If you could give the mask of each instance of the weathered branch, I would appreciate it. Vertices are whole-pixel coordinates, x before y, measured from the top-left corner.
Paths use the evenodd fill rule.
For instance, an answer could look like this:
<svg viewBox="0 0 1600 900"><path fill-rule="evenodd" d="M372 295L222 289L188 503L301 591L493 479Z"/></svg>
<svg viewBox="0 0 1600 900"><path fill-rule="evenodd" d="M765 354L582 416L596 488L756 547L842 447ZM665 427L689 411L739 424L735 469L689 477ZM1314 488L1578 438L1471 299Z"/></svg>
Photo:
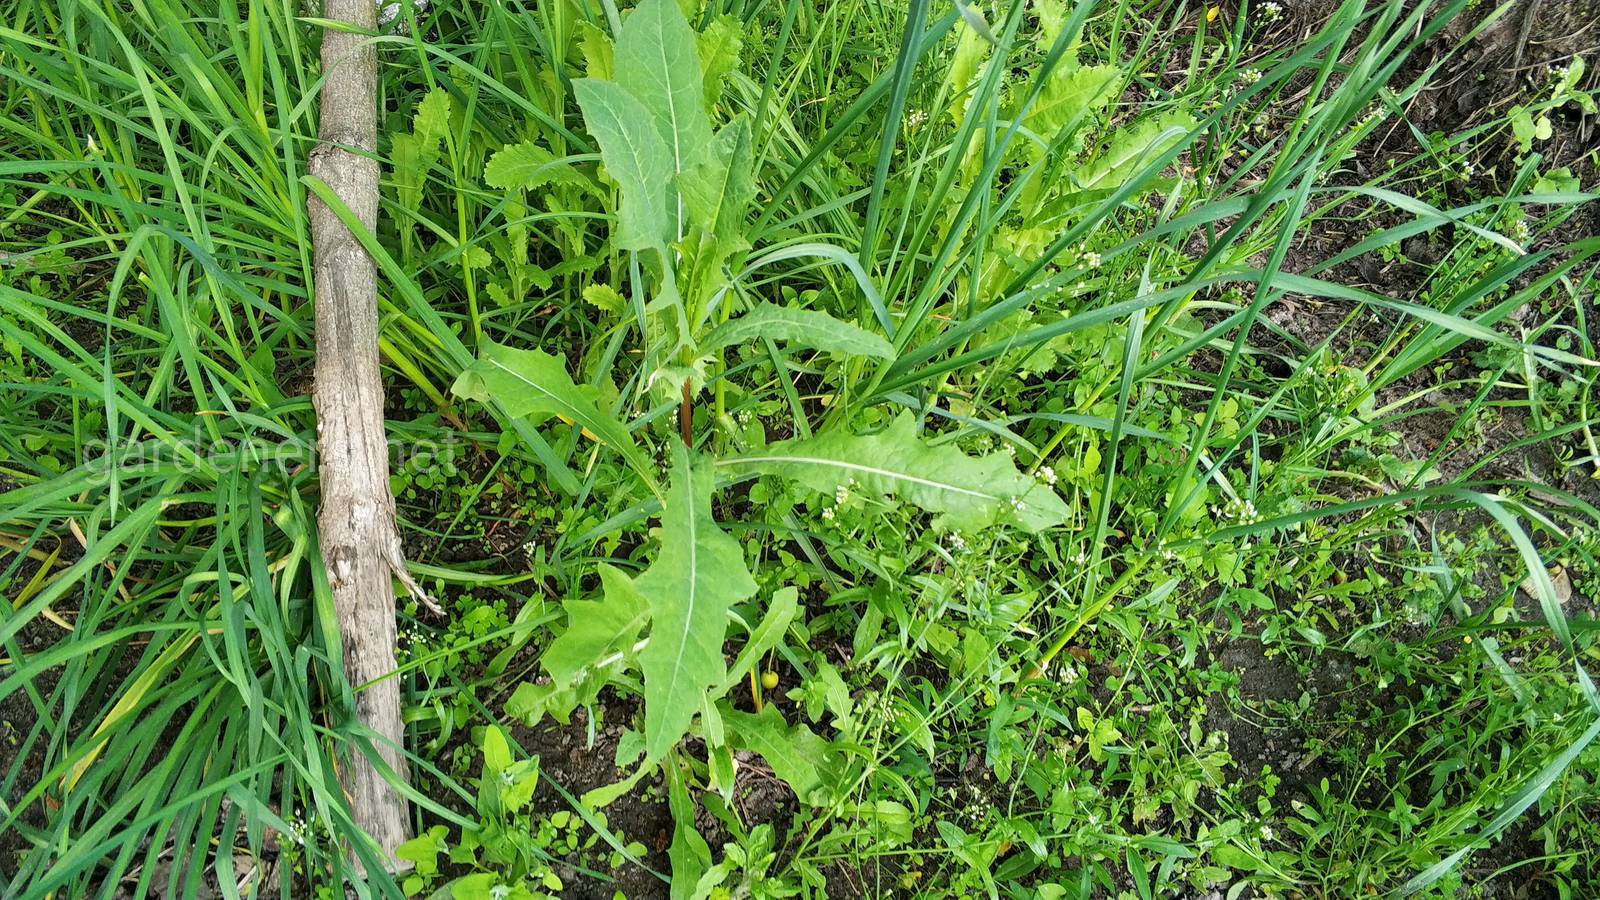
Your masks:
<svg viewBox="0 0 1600 900"><path fill-rule="evenodd" d="M406 779L399 681L389 676L395 669L396 620L392 574L405 575L389 474L378 346L375 265L358 240L332 210L312 196L309 207L314 253L316 352L314 402L318 423L321 506L319 513L320 544L338 618L346 677L354 687L381 679L355 695L357 720L383 738L375 744L386 766ZM308 172L324 181L370 234L376 229L379 195L379 166L376 160L376 58L370 39L360 33L326 29L320 54L325 78L321 99L319 143L309 156ZM406 802L365 755L355 754L344 781L356 825L372 837L392 864L394 849L410 837ZM374 0L325 0L324 17L370 33L377 23Z"/></svg>

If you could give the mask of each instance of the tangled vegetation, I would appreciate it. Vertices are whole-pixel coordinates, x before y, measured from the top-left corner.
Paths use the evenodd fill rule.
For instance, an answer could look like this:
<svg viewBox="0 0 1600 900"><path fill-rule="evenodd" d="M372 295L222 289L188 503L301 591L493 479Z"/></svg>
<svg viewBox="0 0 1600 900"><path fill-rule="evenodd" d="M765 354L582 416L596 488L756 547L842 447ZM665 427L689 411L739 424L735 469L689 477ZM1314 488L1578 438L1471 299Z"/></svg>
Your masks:
<svg viewBox="0 0 1600 900"><path fill-rule="evenodd" d="M1594 80L1552 3L1059 0L836 2L801 0L405 0L384 6L379 34L382 224L360 237L377 267L394 491L412 575L446 611L403 597L398 610L413 832L399 873L355 878L341 760L376 751L354 718L317 538L309 197L340 207L305 165L316 134L321 18L295 0L17 0L0 11L0 760L0 893L6 896L522 898L1595 896L1600 890L1600 694L1591 680L1600 585L1595 343Z"/></svg>

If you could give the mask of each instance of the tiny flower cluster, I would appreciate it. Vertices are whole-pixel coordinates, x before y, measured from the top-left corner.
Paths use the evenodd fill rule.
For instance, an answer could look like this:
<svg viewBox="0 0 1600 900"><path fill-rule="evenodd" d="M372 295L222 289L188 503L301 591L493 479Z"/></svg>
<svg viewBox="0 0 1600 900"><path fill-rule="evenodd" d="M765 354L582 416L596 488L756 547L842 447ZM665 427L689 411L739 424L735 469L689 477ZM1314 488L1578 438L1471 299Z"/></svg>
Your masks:
<svg viewBox="0 0 1600 900"><path fill-rule="evenodd" d="M979 786L971 782L966 782L959 785L950 785L945 787L942 792L947 801L956 808L951 817L970 826L981 825L985 820L989 811L993 808L993 803Z"/></svg>
<svg viewBox="0 0 1600 900"><path fill-rule="evenodd" d="M1214 516L1220 519L1234 520L1241 524L1246 524L1259 521L1260 517L1257 509L1254 503L1247 499L1238 498L1230 500L1224 507L1212 506L1211 510Z"/></svg>
<svg viewBox="0 0 1600 900"><path fill-rule="evenodd" d="M1272 22L1281 18L1283 14L1283 9L1280 3L1267 0L1256 7L1256 13L1262 22Z"/></svg>
<svg viewBox="0 0 1600 900"><path fill-rule="evenodd" d="M427 633L420 627L414 624L407 624L398 631L397 642L402 648L417 648L425 645L428 638Z"/></svg>
<svg viewBox="0 0 1600 900"><path fill-rule="evenodd" d="M1517 218L1512 221L1509 226L1509 237L1515 242L1520 245L1526 245L1532 238L1531 230L1526 220L1522 218Z"/></svg>
<svg viewBox="0 0 1600 900"><path fill-rule="evenodd" d="M1259 81L1264 76L1260 69L1252 68L1248 68L1240 71L1237 75L1238 80L1246 85L1252 85Z"/></svg>
<svg viewBox="0 0 1600 900"><path fill-rule="evenodd" d="M833 489L833 505L822 511L822 522L832 522L839 514L839 507L843 506L850 498L850 490L858 486L855 478L849 480Z"/></svg>
<svg viewBox="0 0 1600 900"><path fill-rule="evenodd" d="M1036 479L1045 484L1052 487L1057 484L1058 476L1050 465L1041 465L1036 470L1034 474Z"/></svg>
<svg viewBox="0 0 1600 900"><path fill-rule="evenodd" d="M288 823L289 829L287 835L295 844L304 846L311 833L315 820L314 812L308 819L303 813L299 813Z"/></svg>
<svg viewBox="0 0 1600 900"><path fill-rule="evenodd" d="M841 505L845 503L850 498L852 489L858 486L858 482L852 476L846 483L835 488L834 499L836 504Z"/></svg>

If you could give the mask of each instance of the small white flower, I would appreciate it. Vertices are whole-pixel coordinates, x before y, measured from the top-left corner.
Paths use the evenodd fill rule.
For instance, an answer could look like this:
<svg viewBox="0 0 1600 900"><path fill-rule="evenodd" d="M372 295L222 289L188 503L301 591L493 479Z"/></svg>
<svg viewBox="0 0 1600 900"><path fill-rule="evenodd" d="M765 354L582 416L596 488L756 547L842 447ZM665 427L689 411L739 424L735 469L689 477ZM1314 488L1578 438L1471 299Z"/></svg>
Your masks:
<svg viewBox="0 0 1600 900"><path fill-rule="evenodd" d="M823 509L821 514L822 520L832 522L835 518L835 509L831 507Z"/></svg>
<svg viewBox="0 0 1600 900"><path fill-rule="evenodd" d="M952 550L959 551L966 549L967 544L963 535L958 531L952 531L948 536L949 544Z"/></svg>
<svg viewBox="0 0 1600 900"><path fill-rule="evenodd" d="M1047 485L1052 486L1057 485L1058 477L1051 466L1043 465L1038 468L1035 473L1035 477Z"/></svg>
<svg viewBox="0 0 1600 900"><path fill-rule="evenodd" d="M1008 499L1013 511L1020 513L1026 510L1027 505L1020 497L1014 496Z"/></svg>
<svg viewBox="0 0 1600 900"><path fill-rule="evenodd" d="M1061 673L1061 679L1064 684L1070 685L1075 683L1080 677L1077 670L1074 666L1068 665L1062 668Z"/></svg>
<svg viewBox="0 0 1600 900"><path fill-rule="evenodd" d="M1281 17L1283 11L1280 4L1271 0L1261 3L1256 9L1257 13L1263 22L1270 22L1275 21Z"/></svg>
<svg viewBox="0 0 1600 900"><path fill-rule="evenodd" d="M1261 831L1261 840L1270 842L1274 840L1275 834L1270 825L1263 825Z"/></svg>
<svg viewBox="0 0 1600 900"><path fill-rule="evenodd" d="M1263 77L1263 73L1259 69L1249 68L1240 71L1237 76L1240 81L1247 85L1253 84L1257 82Z"/></svg>
<svg viewBox="0 0 1600 900"><path fill-rule="evenodd" d="M1082 258L1085 265L1089 268L1098 268L1101 263L1101 256L1098 252L1092 251L1085 251Z"/></svg>
<svg viewBox="0 0 1600 900"><path fill-rule="evenodd" d="M844 485L840 485L836 489L834 496L835 504L842 505L850 498L850 492L848 487Z"/></svg>

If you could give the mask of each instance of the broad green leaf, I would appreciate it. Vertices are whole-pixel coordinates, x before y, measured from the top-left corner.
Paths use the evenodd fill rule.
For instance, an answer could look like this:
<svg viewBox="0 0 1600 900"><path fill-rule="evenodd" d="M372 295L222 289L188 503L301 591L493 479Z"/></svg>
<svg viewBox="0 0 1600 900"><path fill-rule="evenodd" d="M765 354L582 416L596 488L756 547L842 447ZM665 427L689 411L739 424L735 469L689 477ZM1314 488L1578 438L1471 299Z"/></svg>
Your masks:
<svg viewBox="0 0 1600 900"><path fill-rule="evenodd" d="M674 0L644 0L625 20L616 44L615 83L637 100L669 152L673 173L686 172L703 157L712 140L711 124L704 107L704 93L696 34Z"/></svg>
<svg viewBox="0 0 1600 900"><path fill-rule="evenodd" d="M449 829L443 825L435 825L426 832L400 845L394 851L396 858L412 862L416 874L426 876L436 875L438 871L438 856L448 850L446 838Z"/></svg>
<svg viewBox="0 0 1600 900"><path fill-rule="evenodd" d="M1078 187L1082 190L1113 190L1119 188L1153 160L1186 138L1195 125L1195 120L1184 111L1163 114L1117 131L1105 151L1088 164L1078 178Z"/></svg>
<svg viewBox="0 0 1600 900"><path fill-rule="evenodd" d="M646 748L650 759L661 759L687 731L708 690L722 682L726 673L723 646L729 607L755 594L756 586L745 565L743 552L738 542L720 530L711 516L710 501L713 485L711 467L705 459L691 461L688 450L675 443L674 465L658 534L661 546L655 561L633 582L649 603L652 623L649 643L639 656L644 679Z"/></svg>
<svg viewBox="0 0 1600 900"><path fill-rule="evenodd" d="M536 349L528 350L516 349L485 340L481 342L479 359L459 376L451 391L458 396L482 402L495 401L511 416L556 416L583 429L585 433L621 454L631 467L649 484L655 483L651 467L625 427L615 418L601 409L591 396L578 388L569 376L561 359Z"/></svg>
<svg viewBox="0 0 1600 900"><path fill-rule="evenodd" d="M862 437L838 430L809 439L781 442L758 453L720 461L718 465L737 470L763 472L792 478L818 491L830 494L841 488L879 498L892 496L940 516L940 524L967 531L1011 522L1033 533L1066 520L1069 510L1051 488L1019 472L1009 456L999 452L972 458L950 444L932 446L918 438L912 414L903 412L886 430Z"/></svg>
<svg viewBox="0 0 1600 900"><path fill-rule="evenodd" d="M450 900L497 900L493 890L500 884L500 875L493 873L476 873L459 877L450 883Z"/></svg>
<svg viewBox="0 0 1600 900"><path fill-rule="evenodd" d="M719 265L731 254L750 247L744 233L748 208L754 194L750 124L742 115L719 131L711 151L704 159L678 177L678 184L690 222L702 229L712 238L712 251L715 256L714 264Z"/></svg>
<svg viewBox="0 0 1600 900"><path fill-rule="evenodd" d="M665 256L667 242L674 239L675 203L671 190L674 158L639 101L615 83L585 78L574 81L574 89L586 126L598 143L606 170L622 191L616 240L617 247L627 250L656 250Z"/></svg>
<svg viewBox="0 0 1600 900"><path fill-rule="evenodd" d="M609 565L601 564L599 570L604 597L599 601L571 600L564 604L568 614L568 629L551 642L540 662L557 688L571 687L611 658L631 656L633 647L649 616L649 605L628 575Z"/></svg>
<svg viewBox="0 0 1600 900"><path fill-rule="evenodd" d="M1087 116L1105 106L1112 98L1114 88L1122 73L1115 67L1106 65L1084 66L1063 63L1052 72L1047 83L1028 111L1025 121L1026 126L1045 140L1051 140L1059 130L1070 125L1081 125Z"/></svg>
<svg viewBox="0 0 1600 900"><path fill-rule="evenodd" d="M725 706L722 713L730 744L735 748L756 752L767 762L776 776L790 786L801 801L815 805L825 804L830 799L817 793L818 789L832 786L835 779L835 766L830 743L802 725L789 726L775 705L768 704L760 714L747 713Z"/></svg>
<svg viewBox="0 0 1600 900"><path fill-rule="evenodd" d="M490 724L483 731L483 774L485 778L491 778L510 766L513 761L507 737L497 724Z"/></svg>
<svg viewBox="0 0 1600 900"><path fill-rule="evenodd" d="M715 17L706 29L697 36L697 50L701 62L705 104L711 108L721 96L724 81L729 74L738 68L743 44L743 26L741 21L733 16L724 14Z"/></svg>
<svg viewBox="0 0 1600 900"><path fill-rule="evenodd" d="M489 186L505 190L534 190L547 185L561 183L587 186L588 181L563 158L558 157L532 140L506 146L492 155L485 166L484 179Z"/></svg>
<svg viewBox="0 0 1600 900"><path fill-rule="evenodd" d="M763 302L748 312L717 327L700 344L707 352L765 337L776 341L793 343L825 351L884 359L894 359L894 347L883 337L837 319L823 312L778 306Z"/></svg>

